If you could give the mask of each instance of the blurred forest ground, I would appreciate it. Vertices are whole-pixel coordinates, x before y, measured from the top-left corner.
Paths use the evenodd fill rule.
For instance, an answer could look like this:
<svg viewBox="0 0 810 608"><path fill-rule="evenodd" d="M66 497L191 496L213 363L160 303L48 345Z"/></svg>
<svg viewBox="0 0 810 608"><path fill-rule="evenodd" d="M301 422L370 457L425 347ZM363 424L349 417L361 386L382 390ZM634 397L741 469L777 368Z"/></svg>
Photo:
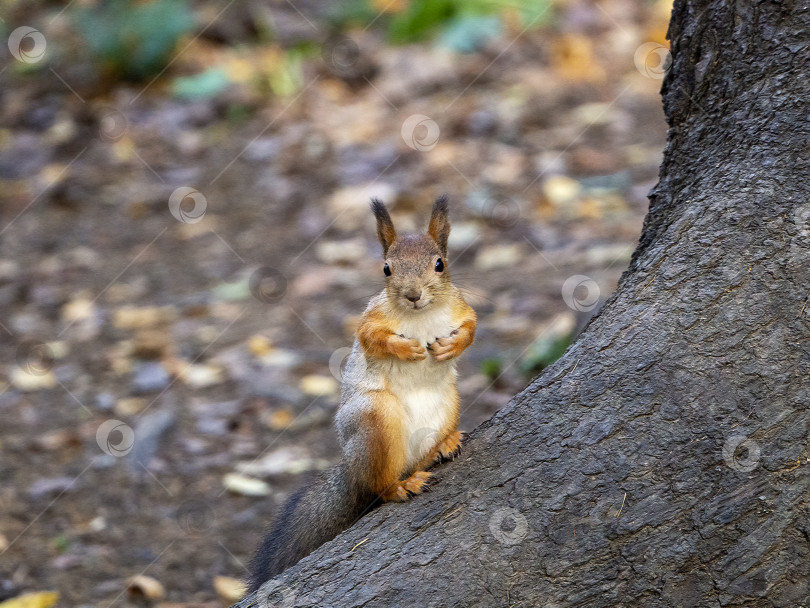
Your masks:
<svg viewBox="0 0 810 608"><path fill-rule="evenodd" d="M382 284L380 253L368 204L371 195L383 198L401 228L422 229L434 197L448 192L452 208L451 273L479 314L479 337L459 363L463 429L470 430L490 416L561 352L613 289L636 244L666 139L659 90L670 1L548 0L517 3L443 1L267 2L90 1L58 2L0 0L3 45L0 69L0 325L0 600L28 592L58 591L31 605L108 606L143 601L218 606L235 598L231 578L245 576L244 566L281 500L311 472L336 461L340 453L330 424L338 399L340 371L358 315Z"/></svg>

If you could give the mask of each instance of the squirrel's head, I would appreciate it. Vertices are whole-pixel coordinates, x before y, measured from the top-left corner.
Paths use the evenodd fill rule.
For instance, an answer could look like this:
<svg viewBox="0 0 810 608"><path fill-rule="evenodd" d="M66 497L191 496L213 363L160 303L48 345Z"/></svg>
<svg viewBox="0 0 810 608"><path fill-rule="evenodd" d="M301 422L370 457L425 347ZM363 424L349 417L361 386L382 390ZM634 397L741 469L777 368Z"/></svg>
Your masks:
<svg viewBox="0 0 810 608"><path fill-rule="evenodd" d="M373 198L371 206L377 221L377 233L383 249L384 266L383 271L386 278L386 291L390 304L403 311L420 311L446 302L451 295L449 270L447 262L447 245L450 228L447 212L447 197L443 196L435 201L426 234L397 235L388 211L381 201Z"/></svg>

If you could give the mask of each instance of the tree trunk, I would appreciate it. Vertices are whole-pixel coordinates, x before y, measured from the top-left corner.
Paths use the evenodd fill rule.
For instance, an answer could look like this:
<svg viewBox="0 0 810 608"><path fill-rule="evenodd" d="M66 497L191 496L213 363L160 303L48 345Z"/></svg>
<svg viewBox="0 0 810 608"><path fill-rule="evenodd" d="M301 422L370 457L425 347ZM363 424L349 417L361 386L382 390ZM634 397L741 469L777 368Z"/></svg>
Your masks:
<svg viewBox="0 0 810 608"><path fill-rule="evenodd" d="M434 491L405 504L383 506L239 604L265 601L278 606L800 606L810 599L810 469L807 408L810 403L810 270L810 6L805 2L689 2L677 0L670 25L673 64L662 89L670 129L664 161L638 247L616 293L568 352L495 416L472 433L459 460L440 468Z"/></svg>

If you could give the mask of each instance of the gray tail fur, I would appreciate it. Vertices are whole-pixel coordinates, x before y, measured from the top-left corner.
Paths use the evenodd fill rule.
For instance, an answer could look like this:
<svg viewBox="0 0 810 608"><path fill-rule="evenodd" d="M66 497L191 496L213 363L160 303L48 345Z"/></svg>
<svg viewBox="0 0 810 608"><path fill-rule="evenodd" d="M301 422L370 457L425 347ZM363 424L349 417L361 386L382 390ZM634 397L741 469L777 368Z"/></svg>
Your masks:
<svg viewBox="0 0 810 608"><path fill-rule="evenodd" d="M342 464L330 469L290 497L280 512L272 529L264 538L251 562L248 593L257 590L263 583L296 563L301 559L348 528L373 506L376 498L375 494L365 494Z"/></svg>

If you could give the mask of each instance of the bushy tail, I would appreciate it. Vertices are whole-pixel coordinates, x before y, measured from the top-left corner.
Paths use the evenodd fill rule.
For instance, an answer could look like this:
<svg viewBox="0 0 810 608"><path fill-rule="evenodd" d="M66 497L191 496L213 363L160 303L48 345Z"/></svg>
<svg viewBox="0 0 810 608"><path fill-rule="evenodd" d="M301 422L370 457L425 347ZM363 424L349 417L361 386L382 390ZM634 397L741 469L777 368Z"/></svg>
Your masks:
<svg viewBox="0 0 810 608"><path fill-rule="evenodd" d="M253 559L251 566L248 592L254 592L265 582L294 564L320 546L351 526L374 503L375 495L364 492L342 464L328 470L308 486L303 488L290 497L280 512L272 529L264 538Z"/></svg>

